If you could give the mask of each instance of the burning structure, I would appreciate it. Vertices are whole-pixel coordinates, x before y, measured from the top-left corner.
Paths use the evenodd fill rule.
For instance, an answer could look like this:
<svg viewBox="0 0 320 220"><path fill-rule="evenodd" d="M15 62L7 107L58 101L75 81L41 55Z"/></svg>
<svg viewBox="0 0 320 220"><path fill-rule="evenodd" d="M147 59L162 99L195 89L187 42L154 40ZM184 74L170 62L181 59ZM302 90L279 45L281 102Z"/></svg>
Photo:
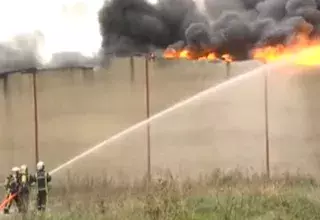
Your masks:
<svg viewBox="0 0 320 220"><path fill-rule="evenodd" d="M310 47L307 58L297 61L300 64L310 64L315 62L316 47L319 43L320 26L318 24L320 20L320 2L315 0L232 0L228 1L212 0L204 0L202 8L192 0L159 0L155 5L143 0L112 0L105 3L99 14L99 20L101 28L101 34L103 38L102 47L105 55L112 54L130 54L134 52L147 53L159 48L164 50L163 57L169 59L182 58L192 60L214 60L221 59L227 61L251 59L258 59L266 62L284 58L301 50Z"/></svg>

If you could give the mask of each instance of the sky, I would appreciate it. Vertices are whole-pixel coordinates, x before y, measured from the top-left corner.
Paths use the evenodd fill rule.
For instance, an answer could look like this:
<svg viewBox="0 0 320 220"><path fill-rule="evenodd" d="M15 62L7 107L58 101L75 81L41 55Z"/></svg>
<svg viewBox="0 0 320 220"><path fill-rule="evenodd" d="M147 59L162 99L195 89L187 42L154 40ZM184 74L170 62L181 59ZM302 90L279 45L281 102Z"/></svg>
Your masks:
<svg viewBox="0 0 320 220"><path fill-rule="evenodd" d="M16 34L30 34L36 31L40 31L44 36L44 40L41 49L41 53L45 60L50 60L52 53L64 51L78 51L85 55L89 56L98 51L101 44L101 39L99 31L99 26L97 14L103 4L104 0L0 0L0 24L1 28L0 37L0 42L9 42Z"/></svg>

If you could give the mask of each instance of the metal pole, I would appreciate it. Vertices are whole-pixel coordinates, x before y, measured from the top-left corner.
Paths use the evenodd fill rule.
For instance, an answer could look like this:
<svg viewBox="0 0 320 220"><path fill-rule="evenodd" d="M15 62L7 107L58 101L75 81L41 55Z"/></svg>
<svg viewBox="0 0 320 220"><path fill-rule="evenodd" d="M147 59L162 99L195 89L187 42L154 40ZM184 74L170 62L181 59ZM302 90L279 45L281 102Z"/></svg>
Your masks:
<svg viewBox="0 0 320 220"><path fill-rule="evenodd" d="M227 60L226 65L226 76L228 80L230 76L231 66L231 62L228 62Z"/></svg>
<svg viewBox="0 0 320 220"><path fill-rule="evenodd" d="M32 74L33 82L33 94L34 112L34 126L35 150L35 156L36 164L39 160L39 155L38 138L38 111L37 94L37 76L36 70L33 70Z"/></svg>
<svg viewBox="0 0 320 220"><path fill-rule="evenodd" d="M150 100L149 81L149 60L147 55L145 58L145 80L146 104L146 116L148 120L150 116ZM151 124L147 123L147 172L148 184L151 180L151 151L150 147L151 143L150 132L150 125Z"/></svg>
<svg viewBox="0 0 320 220"><path fill-rule="evenodd" d="M130 77L131 83L133 83L135 78L135 77L134 74L135 76L134 69L134 59L132 55L130 58Z"/></svg>
<svg viewBox="0 0 320 220"><path fill-rule="evenodd" d="M8 78L9 76L8 75L4 75L3 78L3 96L5 101L6 129L5 129L7 141L8 141L7 144L9 150L11 150L11 166L13 166L15 162L14 159L15 151L14 147L15 148L13 141L13 135L12 130L13 132L12 125L12 102L11 97L9 91Z"/></svg>
<svg viewBox="0 0 320 220"><path fill-rule="evenodd" d="M265 142L266 160L266 173L268 178L270 178L270 168L269 145L269 119L268 104L269 100L268 99L268 82L269 68L266 73L264 75L264 99L265 123Z"/></svg>
<svg viewBox="0 0 320 220"><path fill-rule="evenodd" d="M4 75L3 78L3 90L5 99L7 99L8 95L8 75Z"/></svg>

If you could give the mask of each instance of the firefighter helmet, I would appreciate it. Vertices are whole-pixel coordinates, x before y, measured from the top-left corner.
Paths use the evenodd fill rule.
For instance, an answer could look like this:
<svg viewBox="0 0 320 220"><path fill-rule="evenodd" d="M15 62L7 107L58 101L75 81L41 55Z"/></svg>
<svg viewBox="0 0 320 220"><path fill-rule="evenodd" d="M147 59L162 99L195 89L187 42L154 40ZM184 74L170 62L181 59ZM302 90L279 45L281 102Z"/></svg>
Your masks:
<svg viewBox="0 0 320 220"><path fill-rule="evenodd" d="M37 164L37 170L43 170L45 166L44 162L43 161L39 161Z"/></svg>
<svg viewBox="0 0 320 220"><path fill-rule="evenodd" d="M11 171L14 173L18 173L20 170L20 168L18 167L13 167Z"/></svg>
<svg viewBox="0 0 320 220"><path fill-rule="evenodd" d="M22 166L21 164L20 170L22 173L26 173L28 170L28 169L27 165L23 164Z"/></svg>

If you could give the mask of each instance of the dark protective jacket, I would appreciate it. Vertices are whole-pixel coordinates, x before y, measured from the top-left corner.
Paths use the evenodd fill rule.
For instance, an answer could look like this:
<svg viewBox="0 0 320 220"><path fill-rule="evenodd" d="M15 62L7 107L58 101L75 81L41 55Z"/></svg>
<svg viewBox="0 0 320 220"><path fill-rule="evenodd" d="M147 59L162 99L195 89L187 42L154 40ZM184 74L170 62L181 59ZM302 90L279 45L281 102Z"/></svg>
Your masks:
<svg viewBox="0 0 320 220"><path fill-rule="evenodd" d="M37 171L34 177L32 177L33 180L36 184L37 190L40 191L44 191L48 192L48 184L51 180L51 178L50 174L43 170L39 171Z"/></svg>
<svg viewBox="0 0 320 220"><path fill-rule="evenodd" d="M11 180L13 177L11 174L9 175L5 178L4 185L4 187L6 192L9 192L9 188Z"/></svg>
<svg viewBox="0 0 320 220"><path fill-rule="evenodd" d="M7 192L8 193L18 193L20 190L21 184L20 180L20 176L16 176L11 174L6 178L5 183L4 185Z"/></svg>

